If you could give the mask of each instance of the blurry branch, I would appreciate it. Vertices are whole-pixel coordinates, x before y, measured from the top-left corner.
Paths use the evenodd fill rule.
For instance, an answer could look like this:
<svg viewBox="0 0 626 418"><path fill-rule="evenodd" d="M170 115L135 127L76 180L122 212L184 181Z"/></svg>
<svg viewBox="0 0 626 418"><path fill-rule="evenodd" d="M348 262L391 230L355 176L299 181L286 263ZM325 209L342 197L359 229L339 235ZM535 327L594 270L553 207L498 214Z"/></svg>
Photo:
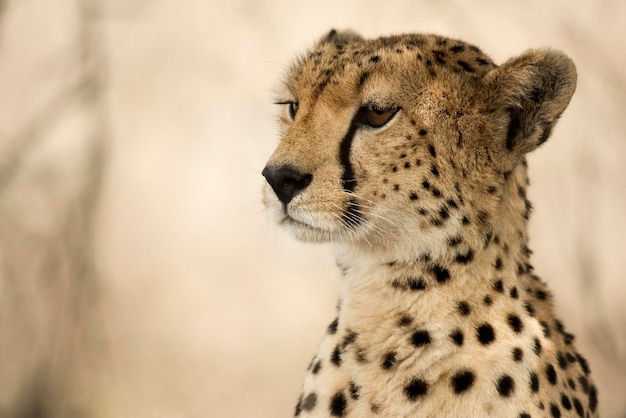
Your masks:
<svg viewBox="0 0 626 418"><path fill-rule="evenodd" d="M582 293L585 298L582 304L587 309L587 318L594 318L595 323L589 329L594 342L607 359L626 373L626 319L624 315L612 316L608 313L597 281L600 276L597 264L597 246L594 239L595 231L594 223L598 216L596 205L589 202L597 202L600 196L595 196L601 183L612 189L615 196L622 196L626 174L620 164L618 173L607 172L610 168L600 164L594 159L588 158L595 153L581 150L580 169L581 193L580 204L576 205L580 214L576 242L575 258L578 265ZM585 68L591 69L598 79L607 84L606 91L610 93L613 103L609 106L614 112L613 122L623 130L626 129L626 119L621 117L621 109L626 108L626 76L615 60L624 58L615 54L614 48L607 52L607 46L613 48L614 44L607 42L603 34L594 35L582 30L584 23L572 19L564 21L564 39L568 39L572 45L572 49L584 50ZM610 144L612 151L626 159L626 141L614 141ZM617 203L625 204L626 200Z"/></svg>
<svg viewBox="0 0 626 418"><path fill-rule="evenodd" d="M8 246L6 251L19 257L7 257L2 264L3 281L10 293L18 294L23 286L32 286L45 301L31 300L24 305L16 304L16 315L25 318L21 323L33 329L24 330L25 334L34 336L46 350L38 354L34 367L24 367L28 376L20 376L20 393L9 415L13 418L62 418L91 415L93 406L85 403L85 399L77 399L76 393L94 393L81 387L86 381L91 385L97 382L99 370L93 368L94 343L90 339L102 337L93 316L97 316L99 276L94 248L102 187L106 168L110 130L105 95L107 84L106 63L102 36L99 31L101 13L99 0L76 0L79 14L74 56L80 71L79 78L64 85L57 95L8 140L9 146L0 160L0 196L16 182L18 174L27 167L30 154L45 140L51 129L71 111L77 111L87 120L85 138L87 149L80 157L82 166L78 191L70 193L60 210L54 201L59 196L49 196L45 210L54 217L55 227L53 231L35 236L21 224L14 229L11 236L0 237ZM41 257L40 262L24 265L19 263L33 254L21 254L12 241L25 243L25 248L34 248ZM52 330L45 329L28 315L38 302L43 305L49 320L44 324ZM9 342L1 342L1 349Z"/></svg>
<svg viewBox="0 0 626 418"><path fill-rule="evenodd" d="M587 327L591 336L591 340L602 353L606 359L626 373L626 318L622 315L611 316L606 308L599 283L601 276L598 266L598 250L595 223L599 217L597 206L593 203L601 200L598 192L604 190L597 185L606 178L606 172L602 173L597 159L588 157L594 153L588 152L583 147L578 163L579 167L577 171L580 184L579 204L574 205L578 211L575 241L574 257L584 299L581 304L586 311L585 318L593 318L594 323Z"/></svg>
<svg viewBox="0 0 626 418"><path fill-rule="evenodd" d="M59 119L63 116L65 111L82 96L85 92L83 79L78 79L64 89L55 97L34 117L6 141L10 145L3 155L0 161L0 194L4 192L8 185L10 185L15 176L23 165L29 154L45 137L45 133L49 131Z"/></svg>

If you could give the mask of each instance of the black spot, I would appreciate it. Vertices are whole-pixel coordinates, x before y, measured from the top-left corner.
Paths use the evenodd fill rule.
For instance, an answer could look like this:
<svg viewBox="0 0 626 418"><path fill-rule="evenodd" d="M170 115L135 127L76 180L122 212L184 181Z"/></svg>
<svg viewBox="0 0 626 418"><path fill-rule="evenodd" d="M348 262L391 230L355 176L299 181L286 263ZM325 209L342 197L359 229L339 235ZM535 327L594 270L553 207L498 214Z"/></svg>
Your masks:
<svg viewBox="0 0 626 418"><path fill-rule="evenodd" d="M461 236L454 236L456 237L452 237L448 238L448 244L450 247L454 247L460 244L463 240Z"/></svg>
<svg viewBox="0 0 626 418"><path fill-rule="evenodd" d="M511 288L510 293L510 297L514 299L518 299L519 296L517 288L515 286Z"/></svg>
<svg viewBox="0 0 626 418"><path fill-rule="evenodd" d="M405 162L403 166L405 169L409 169L411 166L410 162L406 161L408 162Z"/></svg>
<svg viewBox="0 0 626 418"><path fill-rule="evenodd" d="M483 303L487 306L493 305L492 304L493 302L491 297L489 295L485 295L483 299Z"/></svg>
<svg viewBox="0 0 626 418"><path fill-rule="evenodd" d="M399 280L401 279L393 279L391 283L391 286L395 289L404 289L404 284Z"/></svg>
<svg viewBox="0 0 626 418"><path fill-rule="evenodd" d="M539 390L539 380L537 375L535 372L531 372L530 375L530 388L533 393L537 393Z"/></svg>
<svg viewBox="0 0 626 418"><path fill-rule="evenodd" d="M520 333L523 329L523 323L519 317L520 316L518 316L514 314L509 314L507 317L507 322L512 330L516 333Z"/></svg>
<svg viewBox="0 0 626 418"><path fill-rule="evenodd" d="M598 404L597 393L597 388L593 385L590 386L589 397L589 407L593 413L594 411L595 413Z"/></svg>
<svg viewBox="0 0 626 418"><path fill-rule="evenodd" d="M330 403L330 410L331 416L337 416L339 417L344 416L345 410L347 406L347 401L343 392L339 392L332 396Z"/></svg>
<svg viewBox="0 0 626 418"><path fill-rule="evenodd" d="M450 278L450 274L448 270L438 265L436 265L431 268L431 271L435 277L436 281L440 283L445 283Z"/></svg>
<svg viewBox="0 0 626 418"><path fill-rule="evenodd" d="M575 390L576 390L576 385L574 381L572 380L574 379L568 378L568 384L570 388L570 389Z"/></svg>
<svg viewBox="0 0 626 418"><path fill-rule="evenodd" d="M557 405L553 403L551 403L550 407L550 411L553 418L560 418L561 416L561 412Z"/></svg>
<svg viewBox="0 0 626 418"><path fill-rule="evenodd" d="M443 225L444 221L442 219L438 218L433 218L432 220L431 218L431 223L435 226L439 227L439 226Z"/></svg>
<svg viewBox="0 0 626 418"><path fill-rule="evenodd" d="M413 401L420 397L426 395L428 391L428 384L423 380L418 378L414 378L404 389L405 394L409 400Z"/></svg>
<svg viewBox="0 0 626 418"><path fill-rule="evenodd" d="M420 129L418 133L419 133L420 136L426 136L428 132L426 132L428 131L424 129Z"/></svg>
<svg viewBox="0 0 626 418"><path fill-rule="evenodd" d="M539 300L543 300L547 299L548 295L547 292L546 292L542 290L537 290L535 291L535 295Z"/></svg>
<svg viewBox="0 0 626 418"><path fill-rule="evenodd" d="M462 223L463 225L467 225L470 224L470 220L466 217L468 216L464 216L462 219Z"/></svg>
<svg viewBox="0 0 626 418"><path fill-rule="evenodd" d="M454 342L457 346L462 346L464 341L464 336L462 332L458 329L452 333L451 332L450 337Z"/></svg>
<svg viewBox="0 0 626 418"><path fill-rule="evenodd" d="M309 411L310 411L316 406L317 402L317 394L315 393L311 393L305 397L301 405L302 410Z"/></svg>
<svg viewBox="0 0 626 418"><path fill-rule="evenodd" d="M416 347L421 347L429 344L431 341L428 331L424 330L418 330L412 334L411 341L412 344Z"/></svg>
<svg viewBox="0 0 626 418"><path fill-rule="evenodd" d="M358 86L361 87L367 80L369 76L369 73L367 72L363 72L360 77Z"/></svg>
<svg viewBox="0 0 626 418"><path fill-rule="evenodd" d="M356 339L358 335L358 334L352 331L349 331L344 337L342 343L342 349L343 349L354 342Z"/></svg>
<svg viewBox="0 0 626 418"><path fill-rule="evenodd" d="M439 173L438 168L434 165L432 165L431 168L431 172L435 177L439 177Z"/></svg>
<svg viewBox="0 0 626 418"><path fill-rule="evenodd" d="M566 358L563 353L559 351L557 354L557 359L559 367L563 370L565 370L568 368L569 364Z"/></svg>
<svg viewBox="0 0 626 418"><path fill-rule="evenodd" d="M409 196L410 200L416 200L418 199L418 195L414 192L411 192Z"/></svg>
<svg viewBox="0 0 626 418"><path fill-rule="evenodd" d="M337 331L338 325L338 318L335 318L329 325L327 329L328 334L334 335Z"/></svg>
<svg viewBox="0 0 626 418"><path fill-rule="evenodd" d="M480 57L478 57L477 59L476 57L476 61L479 65L483 66L486 66L490 64L489 61L486 60Z"/></svg>
<svg viewBox="0 0 626 418"><path fill-rule="evenodd" d="M430 187L430 183L426 180L425 179L422 183L422 187L425 189L429 189Z"/></svg>
<svg viewBox="0 0 626 418"><path fill-rule="evenodd" d="M484 225L485 224L486 224L489 217L489 214L486 212L481 210L477 212L477 217L479 222Z"/></svg>
<svg viewBox="0 0 626 418"><path fill-rule="evenodd" d="M404 327L408 326L412 324L413 320L410 316L405 315L403 316L402 316L398 322L398 324L400 327Z"/></svg>
<svg viewBox="0 0 626 418"><path fill-rule="evenodd" d="M339 367L341 364L342 360L341 358L341 354L339 345L337 345L333 351L331 355L331 361L335 366Z"/></svg>
<svg viewBox="0 0 626 418"><path fill-rule="evenodd" d="M505 292L504 291L503 281L501 280L496 280L498 281L494 282L493 287L495 290L501 293Z"/></svg>
<svg viewBox="0 0 626 418"><path fill-rule="evenodd" d="M372 56L369 60L370 63L376 63L380 61L380 56L376 55Z"/></svg>
<svg viewBox="0 0 626 418"><path fill-rule="evenodd" d="M531 415L527 413L523 412L519 414L518 418L531 418Z"/></svg>
<svg viewBox="0 0 626 418"><path fill-rule="evenodd" d="M489 324L486 323L479 326L477 330L477 337L480 343L484 345L487 345L491 343L495 340L495 333L493 327Z"/></svg>
<svg viewBox="0 0 626 418"><path fill-rule="evenodd" d="M551 338L551 331L549 325L546 321L540 321L541 326L543 331L544 337L549 338Z"/></svg>
<svg viewBox="0 0 626 418"><path fill-rule="evenodd" d="M538 338L534 338L533 343L533 349L536 355L540 355L542 351L542 346L540 341Z"/></svg>
<svg viewBox="0 0 626 418"><path fill-rule="evenodd" d="M496 193L497 192L497 188L493 186L489 186L487 189L487 193L492 195Z"/></svg>
<svg viewBox="0 0 626 418"><path fill-rule="evenodd" d="M350 397L354 400L358 400L360 396L360 386L356 385L354 382L350 382Z"/></svg>
<svg viewBox="0 0 626 418"><path fill-rule="evenodd" d="M494 266L497 271L502 270L502 259L499 257L497 257Z"/></svg>
<svg viewBox="0 0 626 418"><path fill-rule="evenodd" d="M579 417L584 417L584 409L581 403L578 399L574 397L573 400L574 407Z"/></svg>
<svg viewBox="0 0 626 418"><path fill-rule="evenodd" d="M474 384L475 376L473 372L468 370L463 370L458 372L452 377L451 382L455 393L458 394L470 389L473 384Z"/></svg>
<svg viewBox="0 0 626 418"><path fill-rule="evenodd" d="M466 316L470 314L471 312L471 310L469 304L465 301L460 301L457 306L457 310L462 316Z"/></svg>
<svg viewBox="0 0 626 418"><path fill-rule="evenodd" d="M457 63L463 70L467 72L473 73L475 72L473 68L466 62L461 60L458 60Z"/></svg>
<svg viewBox="0 0 626 418"><path fill-rule="evenodd" d="M389 369L393 367L396 361L396 352L391 352L387 353L384 358L382 364L382 368L385 369Z"/></svg>
<svg viewBox="0 0 626 418"><path fill-rule="evenodd" d="M524 305L524 307L529 316L534 317L536 313L534 306L529 302L525 302Z"/></svg>
<svg viewBox="0 0 626 418"><path fill-rule="evenodd" d="M546 367L545 371L546 377L548 380L550 384L555 385L557 384L557 375L554 367L552 364L548 364Z"/></svg>
<svg viewBox="0 0 626 418"><path fill-rule="evenodd" d="M512 355L515 362L521 362L523 359L523 350L519 347L515 347L512 351Z"/></svg>
<svg viewBox="0 0 626 418"><path fill-rule="evenodd" d="M439 212L439 216L444 220L449 218L449 214L447 209L444 207L442 207ZM433 192L434 194L434 189Z"/></svg>
<svg viewBox="0 0 626 418"><path fill-rule="evenodd" d="M572 406L570 399L565 394L561 393L561 405L567 410L571 410Z"/></svg>
<svg viewBox="0 0 626 418"><path fill-rule="evenodd" d="M576 355L578 362L580 365L585 375L589 375L590 371L587 360L581 355L577 353L576 354Z"/></svg>
<svg viewBox="0 0 626 418"><path fill-rule="evenodd" d="M458 208L458 206L456 202L452 199L448 199L446 202L450 208L454 208L454 209Z"/></svg>
<svg viewBox="0 0 626 418"><path fill-rule="evenodd" d="M400 188L399 184L394 184L393 189L395 191L399 191L400 189ZM395 166L393 171L397 171L397 166L396 168Z"/></svg>
<svg viewBox="0 0 626 418"><path fill-rule="evenodd" d="M409 288L412 290L422 290L426 288L426 283L422 277L418 277L418 278L414 277L410 277L408 280Z"/></svg>
<svg viewBox="0 0 626 418"><path fill-rule="evenodd" d="M457 254L455 258L455 262L463 264L467 264L473 260L473 252L472 250L468 250L468 252L464 254Z"/></svg>
<svg viewBox="0 0 626 418"><path fill-rule="evenodd" d="M433 188L432 191L431 191L434 197L441 197L442 193L441 192L438 188Z"/></svg>
<svg viewBox="0 0 626 418"><path fill-rule="evenodd" d="M508 375L502 375L497 379L496 385L498 392L502 397L509 397L515 390L515 383L512 377Z"/></svg>
<svg viewBox="0 0 626 418"><path fill-rule="evenodd" d="M320 360L318 360L314 365L312 369L312 374L318 374L322 366L322 361Z"/></svg>
<svg viewBox="0 0 626 418"><path fill-rule="evenodd" d="M464 51L464 46L462 45L456 45L450 48L450 50L454 53L459 53Z"/></svg>
<svg viewBox="0 0 626 418"><path fill-rule="evenodd" d="M432 157L436 157L436 151L433 145L431 144L428 145L428 150Z"/></svg>

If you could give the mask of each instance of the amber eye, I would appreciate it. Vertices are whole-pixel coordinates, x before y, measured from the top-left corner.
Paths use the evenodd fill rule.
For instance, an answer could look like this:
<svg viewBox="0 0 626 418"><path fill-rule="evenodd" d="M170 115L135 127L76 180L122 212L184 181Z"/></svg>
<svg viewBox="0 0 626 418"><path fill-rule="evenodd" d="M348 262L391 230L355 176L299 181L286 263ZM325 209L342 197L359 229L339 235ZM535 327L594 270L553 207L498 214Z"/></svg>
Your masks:
<svg viewBox="0 0 626 418"><path fill-rule="evenodd" d="M399 108L386 109L382 109L374 107L367 107L363 109L363 123L368 126L375 128L379 128L385 125L397 112Z"/></svg>
<svg viewBox="0 0 626 418"><path fill-rule="evenodd" d="M288 105L288 110L289 116L291 120L294 120L298 110L298 103L296 102L289 102Z"/></svg>

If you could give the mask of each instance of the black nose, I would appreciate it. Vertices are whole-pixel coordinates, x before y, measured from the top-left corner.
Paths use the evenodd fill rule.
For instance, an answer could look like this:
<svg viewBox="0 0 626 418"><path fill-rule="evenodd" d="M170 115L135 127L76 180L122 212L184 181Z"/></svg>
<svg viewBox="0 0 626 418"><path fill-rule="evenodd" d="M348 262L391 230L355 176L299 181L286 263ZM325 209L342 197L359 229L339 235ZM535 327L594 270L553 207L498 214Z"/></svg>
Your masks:
<svg viewBox="0 0 626 418"><path fill-rule="evenodd" d="M267 166L263 169L262 174L266 179L274 191L281 202L286 205L300 192L306 188L312 181L312 174L304 174L298 170L288 166L281 166L277 167Z"/></svg>

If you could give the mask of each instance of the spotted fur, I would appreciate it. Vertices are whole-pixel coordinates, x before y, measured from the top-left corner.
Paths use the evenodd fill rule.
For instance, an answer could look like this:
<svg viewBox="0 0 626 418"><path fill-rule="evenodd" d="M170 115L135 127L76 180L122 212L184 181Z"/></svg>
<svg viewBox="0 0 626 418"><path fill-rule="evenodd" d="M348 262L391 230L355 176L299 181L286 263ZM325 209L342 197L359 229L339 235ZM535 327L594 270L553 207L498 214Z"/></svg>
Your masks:
<svg viewBox="0 0 626 418"><path fill-rule="evenodd" d="M525 194L528 183L525 155L545 142L575 90L576 74L573 62L561 52L547 49L527 51L498 66L475 45L435 35L404 35L365 40L355 33L332 31L292 64L277 101L287 108L281 118L281 141L263 172L268 182L263 199L272 217L300 240L333 243L342 275L339 308L309 368L294 416L319 417L536 417L598 417L597 393L586 359L577 351L573 336L554 315L552 296L545 284L533 271L526 227L532 207Z"/></svg>

